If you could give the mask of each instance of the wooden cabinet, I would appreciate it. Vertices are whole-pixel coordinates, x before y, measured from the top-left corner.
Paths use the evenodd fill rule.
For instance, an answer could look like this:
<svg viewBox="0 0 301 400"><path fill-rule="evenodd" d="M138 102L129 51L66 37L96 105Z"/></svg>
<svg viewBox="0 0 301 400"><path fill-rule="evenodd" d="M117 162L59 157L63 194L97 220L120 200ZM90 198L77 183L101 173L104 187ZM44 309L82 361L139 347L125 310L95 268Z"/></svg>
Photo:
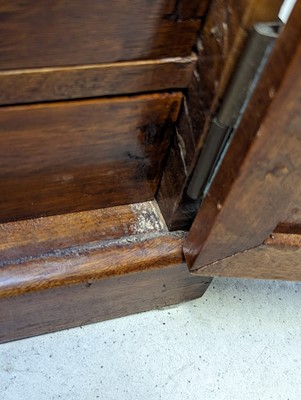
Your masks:
<svg viewBox="0 0 301 400"><path fill-rule="evenodd" d="M197 163L210 138L210 126L234 78L253 23L276 20L282 1L183 0L131 1L73 1L40 2L0 1L0 188L0 341L6 341L124 315L195 298L202 295L214 275L291 279L300 279L299 267L301 206L299 201L301 124L298 112L301 79L298 72L301 62L299 17L301 4L299 0L289 21L280 34L259 73L244 111L220 157L214 177L206 193L192 198L187 191Z"/></svg>

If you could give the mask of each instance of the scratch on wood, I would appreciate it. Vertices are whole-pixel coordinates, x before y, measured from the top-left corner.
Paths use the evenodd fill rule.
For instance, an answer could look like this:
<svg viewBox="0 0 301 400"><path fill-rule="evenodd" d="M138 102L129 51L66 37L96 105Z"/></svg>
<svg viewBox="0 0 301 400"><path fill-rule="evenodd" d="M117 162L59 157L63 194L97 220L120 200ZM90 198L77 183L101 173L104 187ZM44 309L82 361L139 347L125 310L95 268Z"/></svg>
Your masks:
<svg viewBox="0 0 301 400"><path fill-rule="evenodd" d="M186 154L186 150L184 141L182 137L179 133L177 127L176 129L177 141L180 152L181 157L184 169L184 172L187 177L188 175L188 173L186 164L185 160Z"/></svg>

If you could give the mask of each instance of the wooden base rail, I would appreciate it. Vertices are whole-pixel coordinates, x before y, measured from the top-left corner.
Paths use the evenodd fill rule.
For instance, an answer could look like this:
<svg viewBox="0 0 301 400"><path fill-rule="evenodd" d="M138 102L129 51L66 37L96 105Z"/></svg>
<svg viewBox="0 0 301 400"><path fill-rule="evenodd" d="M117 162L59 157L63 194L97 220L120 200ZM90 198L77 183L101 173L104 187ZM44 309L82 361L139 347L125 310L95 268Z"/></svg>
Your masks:
<svg viewBox="0 0 301 400"><path fill-rule="evenodd" d="M4 342L81 325L165 306L200 297L208 286L210 279L192 276L184 262L182 248L185 233L180 231L169 233L154 201L97 210L24 221L13 222L0 225L0 252L2 263L0 270L0 342Z"/></svg>

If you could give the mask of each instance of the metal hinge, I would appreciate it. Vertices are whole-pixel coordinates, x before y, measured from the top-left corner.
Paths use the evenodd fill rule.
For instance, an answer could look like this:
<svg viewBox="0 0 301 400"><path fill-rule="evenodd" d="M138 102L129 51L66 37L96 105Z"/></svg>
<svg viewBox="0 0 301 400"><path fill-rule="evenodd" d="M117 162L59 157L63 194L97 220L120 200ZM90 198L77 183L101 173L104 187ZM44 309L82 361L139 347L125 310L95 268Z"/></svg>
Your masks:
<svg viewBox="0 0 301 400"><path fill-rule="evenodd" d="M230 83L218 112L212 122L203 147L200 154L193 174L187 189L187 195L194 200L200 197L204 197L208 191L216 170L224 154L230 139L247 105L265 65L274 43L278 35L283 24L279 22L273 23L259 23L255 24L251 32L235 73Z"/></svg>

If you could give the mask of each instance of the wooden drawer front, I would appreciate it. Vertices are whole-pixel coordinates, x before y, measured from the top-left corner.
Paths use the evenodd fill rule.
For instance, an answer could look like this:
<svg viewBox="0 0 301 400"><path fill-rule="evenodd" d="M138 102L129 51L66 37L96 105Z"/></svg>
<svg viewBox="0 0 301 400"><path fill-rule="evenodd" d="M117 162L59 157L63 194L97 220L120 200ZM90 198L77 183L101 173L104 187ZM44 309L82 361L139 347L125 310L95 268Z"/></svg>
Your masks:
<svg viewBox="0 0 301 400"><path fill-rule="evenodd" d="M103 99L9 107L1 107L0 112L0 221L6 221L28 217L90 209L143 201L152 199L157 187L162 166L170 140L171 124L177 116L182 96L179 92L172 94L156 94L126 98Z"/></svg>
<svg viewBox="0 0 301 400"><path fill-rule="evenodd" d="M109 1L95 0L52 1L46 0L33 1L29 0L2 0L0 6L0 35L1 39L0 52L0 69L9 69L88 64L113 62L125 60L151 59L169 57L180 57L190 55L196 38L196 34L200 26L199 19L189 19L178 22L175 18L171 18L170 13L174 8L176 1L164 0L113 0Z"/></svg>

